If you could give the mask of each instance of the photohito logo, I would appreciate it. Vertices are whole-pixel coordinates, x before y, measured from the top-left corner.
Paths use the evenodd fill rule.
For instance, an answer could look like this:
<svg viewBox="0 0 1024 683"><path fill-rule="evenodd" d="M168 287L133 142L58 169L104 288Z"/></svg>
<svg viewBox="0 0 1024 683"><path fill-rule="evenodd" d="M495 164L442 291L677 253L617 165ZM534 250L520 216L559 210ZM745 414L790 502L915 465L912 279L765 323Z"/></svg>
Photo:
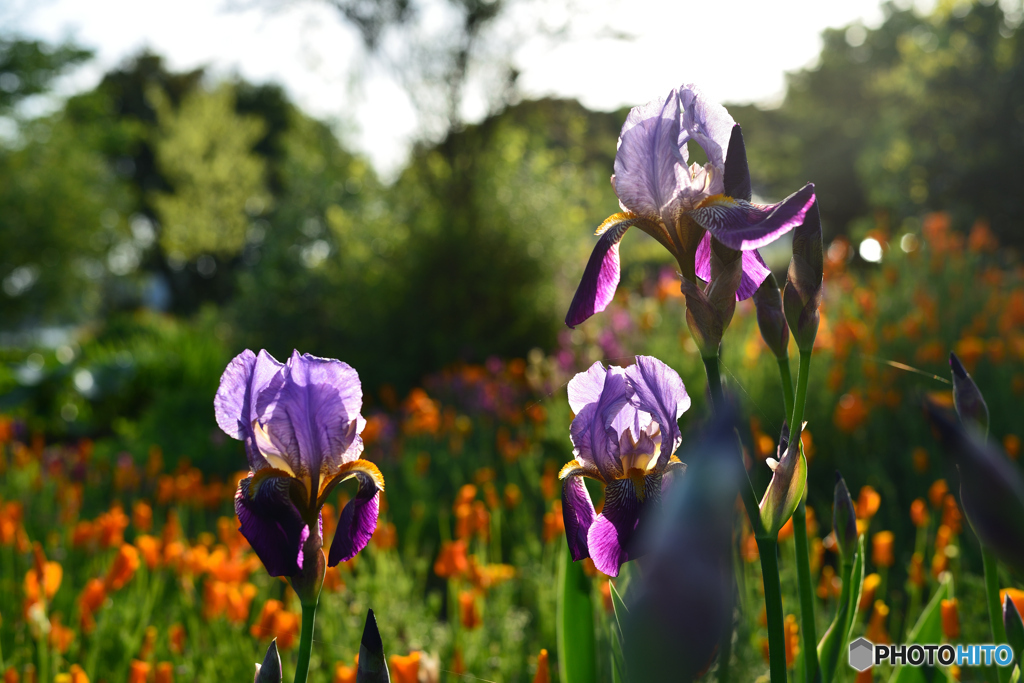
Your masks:
<svg viewBox="0 0 1024 683"><path fill-rule="evenodd" d="M877 645L862 637L849 644L849 665L860 673L873 666L888 662L892 665L927 666L941 665L948 666L955 664L961 667L968 666L989 666L993 664L1003 667L1010 666L1013 661L1013 652L1009 645L978 644L953 646L949 644Z"/></svg>

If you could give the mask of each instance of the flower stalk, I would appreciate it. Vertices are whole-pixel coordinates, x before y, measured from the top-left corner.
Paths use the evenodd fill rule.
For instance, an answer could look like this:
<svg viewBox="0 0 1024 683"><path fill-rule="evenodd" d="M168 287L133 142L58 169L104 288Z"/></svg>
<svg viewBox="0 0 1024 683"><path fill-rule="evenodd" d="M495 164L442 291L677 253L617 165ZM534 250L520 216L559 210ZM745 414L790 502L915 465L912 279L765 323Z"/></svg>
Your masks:
<svg viewBox="0 0 1024 683"><path fill-rule="evenodd" d="M1000 598L997 559L991 551L983 545L981 547L986 591L986 599L994 644L998 645L1007 644L1007 637ZM1002 667L996 666L999 683L1009 683L1013 667Z"/></svg>
<svg viewBox="0 0 1024 683"><path fill-rule="evenodd" d="M294 683L305 683L307 679L312 648L315 616L318 602L318 598L311 601L302 601L302 619L300 639L298 650L298 661L294 679Z"/></svg>
<svg viewBox="0 0 1024 683"><path fill-rule="evenodd" d="M787 683L787 669L785 653L785 632L778 562L778 547L776 538L761 536L756 539L759 551L764 586L769 642L769 660L771 683Z"/></svg>

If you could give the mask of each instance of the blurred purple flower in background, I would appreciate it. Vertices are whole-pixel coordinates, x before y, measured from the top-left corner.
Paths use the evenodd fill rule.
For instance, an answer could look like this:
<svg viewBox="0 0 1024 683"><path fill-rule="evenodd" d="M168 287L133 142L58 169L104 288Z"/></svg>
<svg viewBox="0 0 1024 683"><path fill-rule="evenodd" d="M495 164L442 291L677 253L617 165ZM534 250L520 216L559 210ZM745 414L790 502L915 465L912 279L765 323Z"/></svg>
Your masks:
<svg viewBox="0 0 1024 683"><path fill-rule="evenodd" d="M341 361L294 353L284 365L262 350L258 356L247 350L231 361L224 373L214 401L217 423L229 436L244 441L251 471L240 483L235 500L241 531L272 576L305 577L319 588L316 578L323 576L321 507L337 484L354 476L359 482L358 492L342 511L327 562L331 567L354 556L367 544L377 524L379 496L385 483L376 465L358 458L364 448L360 434L366 422L361 415L362 390L357 371Z"/></svg>
<svg viewBox="0 0 1024 683"><path fill-rule="evenodd" d="M635 364L627 368L613 366L607 369L598 361L586 372L577 374L568 385L569 403L575 415L570 432L576 458L561 469L563 513L568 544L574 562L591 556L599 571L617 577L621 564L642 554L632 543L635 529L660 500L663 474L670 468L682 467L674 453L682 440L677 420L690 407L690 399L678 374L655 357L637 356ZM605 484L605 504L598 515L581 477L589 477Z"/></svg>
<svg viewBox="0 0 1024 683"><path fill-rule="evenodd" d="M618 244L628 228L635 225L652 236L674 255L686 280L710 279L712 238L729 249L742 251L743 278L736 292L737 299L749 298L769 273L756 251L801 223L815 196L811 183L775 205L751 204L751 187L741 131L724 107L707 100L696 86L689 84L673 90L667 96L631 110L620 134L612 183L623 211L606 219L596 231L600 235L566 317L566 324L572 328L609 305L619 281L620 271ZM690 162L688 143L692 140L703 150L709 160L703 165Z"/></svg>

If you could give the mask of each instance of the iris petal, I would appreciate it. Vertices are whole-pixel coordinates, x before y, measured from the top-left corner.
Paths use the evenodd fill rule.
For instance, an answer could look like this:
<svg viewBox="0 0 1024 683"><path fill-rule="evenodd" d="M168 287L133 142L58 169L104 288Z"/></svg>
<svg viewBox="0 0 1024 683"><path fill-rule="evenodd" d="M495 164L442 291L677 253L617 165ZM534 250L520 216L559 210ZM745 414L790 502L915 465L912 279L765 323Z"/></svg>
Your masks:
<svg viewBox="0 0 1024 683"><path fill-rule="evenodd" d="M574 452L580 462L598 470L605 479L613 479L621 473L621 465L617 456L618 434L612 429L612 425L619 413L628 403L629 391L622 368L613 367L605 371L599 361L596 365L605 375L600 397L595 401L584 406L576 416L570 426L570 438L575 447ZM588 375L595 370L593 365Z"/></svg>
<svg viewBox="0 0 1024 683"><path fill-rule="evenodd" d="M697 223L709 231L716 240L731 248L745 251L762 247L774 241L787 232L802 224L805 215L815 200L813 184L809 183L776 205L757 205L744 200L725 197L712 198L689 214Z"/></svg>
<svg viewBox="0 0 1024 683"><path fill-rule="evenodd" d="M354 498L347 503L342 511L328 557L328 566L332 567L353 557L367 545L376 528L379 512L379 501L380 493L383 489L383 479L376 466L366 460L356 460L341 467L338 478L342 480L353 476L359 483L359 487Z"/></svg>
<svg viewBox="0 0 1024 683"><path fill-rule="evenodd" d="M659 460L666 463L679 445L682 439L677 419L690 407L691 400L679 375L659 359L649 356L637 356L635 364L626 369L626 376L634 391L631 402L637 409L651 414L662 430L662 446Z"/></svg>
<svg viewBox="0 0 1024 683"><path fill-rule="evenodd" d="M601 235L591 255L571 304L565 320L566 325L572 328L583 322L596 313L604 310L612 302L620 277L619 243L628 228L637 221L631 220L623 220L611 226Z"/></svg>
<svg viewBox="0 0 1024 683"><path fill-rule="evenodd" d="M251 489L252 479L251 475L241 481L235 497L235 509L240 522L240 531L263 563L271 576L293 576L300 570L296 560L301 551L303 539L303 530L308 528L300 513L289 496L290 479L285 477L270 477Z"/></svg>
<svg viewBox="0 0 1024 683"><path fill-rule="evenodd" d="M633 535L645 506L655 504L660 495L661 475L645 476L645 496L643 502L639 499L632 481L623 479L610 482L605 489L605 502L601 513L594 520L588 532L587 543L590 555L599 571L610 576L617 576L622 564L641 555L641 551L633 546Z"/></svg>
<svg viewBox="0 0 1024 683"><path fill-rule="evenodd" d="M563 468L560 477L563 481L562 494L562 510L567 542L573 561L579 561L590 556L587 544L588 534L596 514L591 498L581 477L586 476L594 476L592 472L587 475L587 470L576 461L572 461Z"/></svg>
<svg viewBox="0 0 1024 683"><path fill-rule="evenodd" d="M751 297L757 290L771 272L757 250L742 251L742 261L743 275L739 286L736 292L736 300L741 301ZM711 234L706 232L696 252L695 261L695 274L701 279L707 281L711 280Z"/></svg>
<svg viewBox="0 0 1024 683"><path fill-rule="evenodd" d="M623 209L650 218L661 218L672 210L677 198L679 172L687 170L679 146L680 124L679 98L676 90L672 90L666 98L657 100L631 110L620 132L612 182Z"/></svg>

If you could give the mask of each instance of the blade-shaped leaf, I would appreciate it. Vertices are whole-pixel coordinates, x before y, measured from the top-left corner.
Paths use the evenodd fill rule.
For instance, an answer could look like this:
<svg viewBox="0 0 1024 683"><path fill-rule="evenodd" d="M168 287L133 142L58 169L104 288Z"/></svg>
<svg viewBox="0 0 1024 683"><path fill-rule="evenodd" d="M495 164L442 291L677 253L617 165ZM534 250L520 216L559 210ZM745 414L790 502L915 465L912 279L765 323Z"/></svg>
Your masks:
<svg viewBox="0 0 1024 683"><path fill-rule="evenodd" d="M562 683L588 683L597 680L596 667L596 651L592 597L590 584L580 563L572 562L567 545L562 546L558 583L559 587L557 598L557 636L560 679Z"/></svg>
<svg viewBox="0 0 1024 683"><path fill-rule="evenodd" d="M861 535L850 563L844 563L842 590L836 614L831 624L818 645L818 654L821 678L824 683L831 683L836 674L837 667L847 643L852 617L851 612L857 607L851 596L856 593L859 599L860 588L854 586L857 575L863 576L864 537ZM860 567L859 573L856 567Z"/></svg>
<svg viewBox="0 0 1024 683"><path fill-rule="evenodd" d="M915 625L908 634L906 640L906 645L932 643L940 643L943 636L941 610L941 602L949 597L951 581L947 580L941 584L934 594ZM926 667L898 666L894 670L889 683L924 683L929 680L926 676Z"/></svg>
<svg viewBox="0 0 1024 683"><path fill-rule="evenodd" d="M624 656L622 650L622 618L628 611L613 582L609 580L609 586L614 615L614 619L610 620L611 659L613 683L625 683L627 679Z"/></svg>

